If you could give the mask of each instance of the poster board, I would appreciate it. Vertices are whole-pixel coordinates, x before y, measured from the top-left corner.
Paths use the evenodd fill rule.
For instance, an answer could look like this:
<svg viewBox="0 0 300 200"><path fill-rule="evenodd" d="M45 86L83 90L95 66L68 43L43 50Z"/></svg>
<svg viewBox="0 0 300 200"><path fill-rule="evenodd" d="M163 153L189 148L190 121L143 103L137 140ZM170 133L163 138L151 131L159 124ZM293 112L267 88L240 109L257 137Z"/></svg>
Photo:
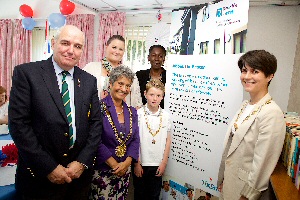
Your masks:
<svg viewBox="0 0 300 200"><path fill-rule="evenodd" d="M164 179L183 185L188 185L209 192L214 195L218 196L218 190L216 185L219 166L223 149L223 141L229 123L242 101L242 86L239 79L240 71L236 64L240 54L231 54L229 55L206 55L196 56L192 55L186 56L178 56L174 55L170 56L169 64L167 72L167 78L165 104L165 109L171 113L172 117L173 126L171 150L169 155L169 159Z"/></svg>

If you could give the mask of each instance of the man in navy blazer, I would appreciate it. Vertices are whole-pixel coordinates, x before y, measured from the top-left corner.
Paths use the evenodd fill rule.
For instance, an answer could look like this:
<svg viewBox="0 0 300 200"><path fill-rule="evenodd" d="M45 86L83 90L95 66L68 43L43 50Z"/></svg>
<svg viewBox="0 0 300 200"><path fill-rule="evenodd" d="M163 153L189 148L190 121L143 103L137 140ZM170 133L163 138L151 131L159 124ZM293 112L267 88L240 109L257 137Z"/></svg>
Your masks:
<svg viewBox="0 0 300 200"><path fill-rule="evenodd" d="M53 55L47 60L23 64L15 67L12 80L12 87L10 95L9 116L9 127L11 135L18 149L19 157L16 175L16 190L21 199L87 199L92 175L92 170L98 145L101 139L101 135L102 125L97 87L96 78L75 66L78 62L83 52L84 40L84 34L76 26L66 25L59 30L57 35L52 39L51 44L53 51ZM74 138L74 146L70 147L69 142L70 139L69 124L61 96L63 71L68 71L69 75L66 78L70 96L73 134Z"/></svg>

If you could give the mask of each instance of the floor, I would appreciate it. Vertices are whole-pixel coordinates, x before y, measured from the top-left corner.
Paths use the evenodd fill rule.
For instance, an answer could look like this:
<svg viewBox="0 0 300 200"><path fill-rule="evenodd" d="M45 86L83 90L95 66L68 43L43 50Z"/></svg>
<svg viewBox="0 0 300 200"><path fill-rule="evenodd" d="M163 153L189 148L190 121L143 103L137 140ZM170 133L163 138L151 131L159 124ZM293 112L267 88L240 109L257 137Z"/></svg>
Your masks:
<svg viewBox="0 0 300 200"><path fill-rule="evenodd" d="M134 198L134 193L133 182L132 177L131 175L130 180L129 190L128 193L127 200L133 200Z"/></svg>

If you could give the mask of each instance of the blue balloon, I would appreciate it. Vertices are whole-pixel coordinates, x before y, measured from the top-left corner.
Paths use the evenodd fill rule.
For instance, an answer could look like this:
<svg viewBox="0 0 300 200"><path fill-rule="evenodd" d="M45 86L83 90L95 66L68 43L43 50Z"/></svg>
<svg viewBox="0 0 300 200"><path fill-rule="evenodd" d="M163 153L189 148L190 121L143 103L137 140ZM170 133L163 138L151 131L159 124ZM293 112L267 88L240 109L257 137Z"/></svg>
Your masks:
<svg viewBox="0 0 300 200"><path fill-rule="evenodd" d="M52 13L48 18L49 24L51 28L57 29L65 25L66 21L66 17L60 13Z"/></svg>
<svg viewBox="0 0 300 200"><path fill-rule="evenodd" d="M31 17L24 17L26 18L22 19L22 24L23 28L27 30L31 30L35 27L36 23Z"/></svg>

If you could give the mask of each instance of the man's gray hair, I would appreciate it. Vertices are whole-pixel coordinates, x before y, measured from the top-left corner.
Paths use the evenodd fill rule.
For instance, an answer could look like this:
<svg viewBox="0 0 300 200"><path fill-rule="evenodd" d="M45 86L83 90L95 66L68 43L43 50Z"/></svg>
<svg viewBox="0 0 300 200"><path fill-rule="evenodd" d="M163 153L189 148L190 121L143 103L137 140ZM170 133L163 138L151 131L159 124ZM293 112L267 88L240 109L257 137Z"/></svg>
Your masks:
<svg viewBox="0 0 300 200"><path fill-rule="evenodd" d="M115 68L110 72L109 77L109 83L113 84L115 82L121 77L124 76L122 77L128 78L131 82L132 83L134 79L135 74L131 69L124 65L120 65L120 66Z"/></svg>

